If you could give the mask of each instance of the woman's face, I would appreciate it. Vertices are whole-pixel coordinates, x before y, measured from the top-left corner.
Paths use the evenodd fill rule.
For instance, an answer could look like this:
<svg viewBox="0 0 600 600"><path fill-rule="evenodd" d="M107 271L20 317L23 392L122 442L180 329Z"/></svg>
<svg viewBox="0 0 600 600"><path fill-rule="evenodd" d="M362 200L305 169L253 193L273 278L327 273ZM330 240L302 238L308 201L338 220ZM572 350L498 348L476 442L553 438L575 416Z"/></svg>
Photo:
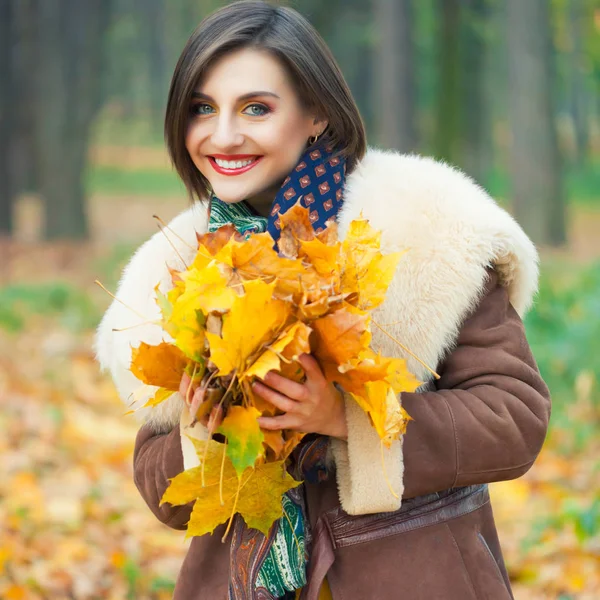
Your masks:
<svg viewBox="0 0 600 600"><path fill-rule="evenodd" d="M192 99L191 115L186 137L186 147L194 164L210 183L216 196L224 202L233 203L246 199L261 206L271 201L287 175L296 165L307 144L308 138L323 131L327 122L315 122L315 116L304 109L285 70L275 58L267 52L253 49L242 49L223 57L210 68L196 89Z"/></svg>

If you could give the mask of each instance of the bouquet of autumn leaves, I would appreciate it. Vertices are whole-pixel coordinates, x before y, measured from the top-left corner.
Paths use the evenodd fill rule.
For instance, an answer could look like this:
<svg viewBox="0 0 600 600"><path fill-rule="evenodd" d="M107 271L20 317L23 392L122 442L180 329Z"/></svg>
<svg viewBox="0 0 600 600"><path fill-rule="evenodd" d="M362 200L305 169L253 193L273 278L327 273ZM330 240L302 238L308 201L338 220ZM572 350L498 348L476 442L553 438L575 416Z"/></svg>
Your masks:
<svg viewBox="0 0 600 600"><path fill-rule="evenodd" d="M286 472L286 461L304 435L294 431L262 431L256 417L280 414L276 408L252 392L252 382L273 370L294 381L302 381L304 373L297 359L302 353L310 353L317 359L327 380L338 385L363 408L381 439L387 447L404 433L408 417L397 401L395 393L415 390L421 383L407 370L405 360L381 356L370 348L370 311L383 302L401 254L381 255L380 234L364 219L353 221L343 242L338 239L335 221L317 235L312 228L308 210L298 204L280 217L281 235L275 251L273 238L267 232L242 236L231 224L197 237L198 247L193 263L184 271L171 271L173 287L166 295L155 289L162 317L161 325L172 341L153 346L143 343L132 351L131 371L140 381L160 388L146 406L156 406L178 390L184 372L202 392L185 398L194 424L218 407L223 419L206 441L191 436L200 464L173 478L161 501L180 506L195 501L186 536L207 534L239 512L248 526L267 534L274 521L283 517L282 494L300 484Z"/></svg>

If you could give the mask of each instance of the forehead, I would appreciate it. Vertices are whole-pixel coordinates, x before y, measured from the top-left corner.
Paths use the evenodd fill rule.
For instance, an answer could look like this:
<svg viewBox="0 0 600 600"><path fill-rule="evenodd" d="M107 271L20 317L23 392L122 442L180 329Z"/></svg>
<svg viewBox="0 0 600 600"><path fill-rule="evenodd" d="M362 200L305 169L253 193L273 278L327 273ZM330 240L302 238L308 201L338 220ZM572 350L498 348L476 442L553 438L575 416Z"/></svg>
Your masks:
<svg viewBox="0 0 600 600"><path fill-rule="evenodd" d="M212 66L207 71L197 87L197 91L205 93L215 98L222 97L236 96L256 90L271 91L280 94L293 93L291 83L284 68L277 59L268 52L254 49L247 48L229 53L222 57Z"/></svg>

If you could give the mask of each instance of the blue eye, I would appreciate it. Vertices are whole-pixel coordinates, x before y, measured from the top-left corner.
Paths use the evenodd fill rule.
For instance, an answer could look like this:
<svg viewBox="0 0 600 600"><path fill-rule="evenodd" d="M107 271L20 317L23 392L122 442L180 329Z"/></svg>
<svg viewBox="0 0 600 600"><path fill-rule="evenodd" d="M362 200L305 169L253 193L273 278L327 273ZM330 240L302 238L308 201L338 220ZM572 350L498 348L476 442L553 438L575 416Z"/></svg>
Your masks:
<svg viewBox="0 0 600 600"><path fill-rule="evenodd" d="M254 103L247 106L245 110L251 109L258 109L258 112L254 110L249 114L252 116L264 116L270 112L271 112L269 108L261 104Z"/></svg>
<svg viewBox="0 0 600 600"><path fill-rule="evenodd" d="M210 112L208 112L213 110L213 108L209 104L203 103L196 103L191 106L190 111L193 115L203 115L210 114ZM204 110L205 108L209 110Z"/></svg>

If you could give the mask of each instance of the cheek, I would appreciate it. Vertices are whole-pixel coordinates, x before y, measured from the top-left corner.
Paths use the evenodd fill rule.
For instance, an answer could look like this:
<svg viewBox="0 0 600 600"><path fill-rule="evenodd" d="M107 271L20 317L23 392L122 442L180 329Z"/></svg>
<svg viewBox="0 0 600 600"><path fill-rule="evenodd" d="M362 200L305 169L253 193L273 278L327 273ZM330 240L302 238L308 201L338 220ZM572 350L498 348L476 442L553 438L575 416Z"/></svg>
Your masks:
<svg viewBox="0 0 600 600"><path fill-rule="evenodd" d="M188 126L186 134L185 141L186 148L194 160L194 154L198 154L198 147L201 140L205 134L202 129L204 129L201 124L191 122Z"/></svg>
<svg viewBox="0 0 600 600"><path fill-rule="evenodd" d="M282 147L285 149L296 146L305 142L309 136L308 134L304 135L306 128L306 122L302 119L297 118L295 115L285 114L280 114L276 120L274 119L263 129L259 133L257 130L255 139L261 143L265 148L280 151Z"/></svg>

